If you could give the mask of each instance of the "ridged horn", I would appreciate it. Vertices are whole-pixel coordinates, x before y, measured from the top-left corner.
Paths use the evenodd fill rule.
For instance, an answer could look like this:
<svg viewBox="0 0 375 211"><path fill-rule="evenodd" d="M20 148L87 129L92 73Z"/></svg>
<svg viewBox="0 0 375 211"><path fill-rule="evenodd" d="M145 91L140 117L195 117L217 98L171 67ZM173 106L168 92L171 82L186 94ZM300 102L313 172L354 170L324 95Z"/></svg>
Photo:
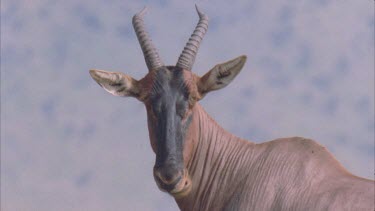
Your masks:
<svg viewBox="0 0 375 211"><path fill-rule="evenodd" d="M145 6L140 12L134 15L132 20L133 26L137 36L139 42L141 46L142 51L144 55L145 61L149 71L155 70L164 65L159 56L156 49L153 44L152 41L149 36L145 29L144 20L143 22L143 17L147 10Z"/></svg>
<svg viewBox="0 0 375 211"><path fill-rule="evenodd" d="M193 33L189 39L180 56L176 65L176 66L187 70L191 70L195 60L195 58L201 42L208 28L208 16L202 13L199 9L197 5L195 5L197 12L199 16L199 21Z"/></svg>

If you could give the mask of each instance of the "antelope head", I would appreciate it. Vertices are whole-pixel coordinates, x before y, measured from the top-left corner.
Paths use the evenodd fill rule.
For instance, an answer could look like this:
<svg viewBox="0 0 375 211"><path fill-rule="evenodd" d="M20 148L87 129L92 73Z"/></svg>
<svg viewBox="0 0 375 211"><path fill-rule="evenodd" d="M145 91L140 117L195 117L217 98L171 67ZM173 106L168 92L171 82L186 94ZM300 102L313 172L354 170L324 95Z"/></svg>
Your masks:
<svg viewBox="0 0 375 211"><path fill-rule="evenodd" d="M152 148L156 155L156 159L153 171L154 177L157 184L160 189L169 193L175 197L182 197L188 195L192 186L190 177L187 168L187 164L192 152L192 145L186 137L192 118L193 109L197 101L203 98L208 92L222 88L229 84L241 70L246 60L246 56L242 56L215 66L202 77L196 75L191 71L199 47L203 37L208 28L208 17L204 14L196 7L197 12L199 16L199 21L193 33L189 39L178 60L176 66L165 66L159 57L158 53L145 29L143 19L146 9L145 8L133 17L133 26L144 55L145 61L148 68L148 72L142 79L138 80L119 72L111 72L100 70L90 70L91 77L103 88L112 95L126 97L130 96L136 98L145 104L148 122L149 135Z"/></svg>

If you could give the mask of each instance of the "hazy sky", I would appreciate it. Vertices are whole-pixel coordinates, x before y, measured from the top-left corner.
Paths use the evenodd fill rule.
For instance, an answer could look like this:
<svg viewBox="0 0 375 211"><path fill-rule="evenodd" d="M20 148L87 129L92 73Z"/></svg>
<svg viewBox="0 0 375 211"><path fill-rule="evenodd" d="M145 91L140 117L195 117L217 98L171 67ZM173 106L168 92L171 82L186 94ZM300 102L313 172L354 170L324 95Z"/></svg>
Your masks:
<svg viewBox="0 0 375 211"><path fill-rule="evenodd" d="M248 56L247 63L238 77L224 90L212 93L201 102L209 113L225 128L239 136L259 143L281 137L300 136L314 139L328 148L344 166L357 175L373 179L374 166L374 2L370 0L283 0L271 1L251 0L161 1L96 0L88 1L2 0L1 11L1 210L176 210L177 206L172 198L158 190L152 176L152 169L155 157L149 144L145 108L136 99L115 97L102 90L89 76L88 70L93 68L124 72L139 80L148 72L131 23L132 16L146 5L150 8L144 20L164 63L174 65L198 20L194 6L195 2L210 18L209 30L202 43L193 71L201 75L217 64L244 54Z"/></svg>

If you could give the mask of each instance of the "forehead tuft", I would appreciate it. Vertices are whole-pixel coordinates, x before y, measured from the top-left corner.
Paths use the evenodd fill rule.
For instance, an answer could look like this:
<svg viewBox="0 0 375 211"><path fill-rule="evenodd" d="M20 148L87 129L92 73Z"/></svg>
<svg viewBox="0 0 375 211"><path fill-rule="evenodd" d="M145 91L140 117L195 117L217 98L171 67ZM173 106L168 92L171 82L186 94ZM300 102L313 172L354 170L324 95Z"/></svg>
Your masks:
<svg viewBox="0 0 375 211"><path fill-rule="evenodd" d="M155 97L160 96L164 94L173 95L179 94L188 95L194 95L197 91L197 87L195 81L197 76L190 71L184 70L181 68L173 66L163 66L157 70L149 73L141 80L143 95L145 100L149 97Z"/></svg>
<svg viewBox="0 0 375 211"><path fill-rule="evenodd" d="M166 66L162 68L161 68L157 71L155 71L153 81L154 84L163 84L168 85L172 88L174 87L178 87L186 84L188 80L185 79L190 78L189 75L188 71L186 71L178 67L172 66Z"/></svg>

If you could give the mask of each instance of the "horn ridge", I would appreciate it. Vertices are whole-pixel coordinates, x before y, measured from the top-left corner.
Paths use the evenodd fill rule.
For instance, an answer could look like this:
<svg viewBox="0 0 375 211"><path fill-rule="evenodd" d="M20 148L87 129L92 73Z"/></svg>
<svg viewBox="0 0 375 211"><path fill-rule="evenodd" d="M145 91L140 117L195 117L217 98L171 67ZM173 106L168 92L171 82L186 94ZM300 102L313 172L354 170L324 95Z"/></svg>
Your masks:
<svg viewBox="0 0 375 211"><path fill-rule="evenodd" d="M195 5L199 18L199 21L196 27L183 50L180 56L176 65L177 66L184 69L189 70L191 70L194 63L195 59L197 53L201 42L204 36L208 29L208 16L201 12L197 5Z"/></svg>
<svg viewBox="0 0 375 211"><path fill-rule="evenodd" d="M145 28L143 17L147 10L147 7L144 7L141 11L134 15L132 21L133 27L135 31L143 53L147 67L148 67L149 71L158 69L159 67L164 66L164 65L159 56L157 51L152 42Z"/></svg>

